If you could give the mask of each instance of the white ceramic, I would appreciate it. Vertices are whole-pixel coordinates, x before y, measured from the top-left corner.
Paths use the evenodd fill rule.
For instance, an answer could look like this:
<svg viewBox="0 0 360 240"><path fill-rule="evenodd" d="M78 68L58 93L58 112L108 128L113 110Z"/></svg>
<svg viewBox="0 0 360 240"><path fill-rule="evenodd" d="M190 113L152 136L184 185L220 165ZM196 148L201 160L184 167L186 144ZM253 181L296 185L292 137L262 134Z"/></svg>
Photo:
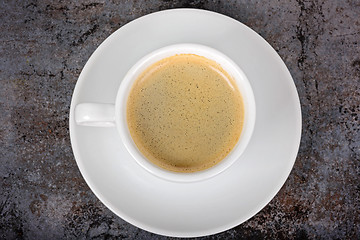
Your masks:
<svg viewBox="0 0 360 240"><path fill-rule="evenodd" d="M139 60L127 73L121 83L116 98L115 104L83 103L78 104L75 108L75 120L77 124L86 126L107 127L116 126L126 148L136 161L147 170L157 176L171 181L188 182L201 181L217 175L231 166L234 162L240 158L250 140L254 128L255 120L255 101L251 87L245 75L239 67L230 59L219 51L209 47L197 44L177 44L158 49L148 54ZM194 54L208 58L213 60L220 64L224 70L228 72L234 79L244 99L244 111L245 115L243 129L239 141L227 157L214 167L206 170L194 173L178 173L165 170L155 165L146 159L137 148L131 137L126 120L126 103L131 88L134 82L141 73L148 67L154 63L164 58L176 55L177 54Z"/></svg>
<svg viewBox="0 0 360 240"><path fill-rule="evenodd" d="M89 59L80 75L73 94L70 111L70 137L76 161L85 180L93 192L106 206L123 219L138 227L157 234L180 237L195 237L213 234L224 231L244 222L262 209L274 197L286 180L293 166L299 146L301 133L301 115L299 99L292 77L281 59L272 47L256 33L241 23L223 15L203 10L185 9L178 9L154 13L135 20L119 29L103 42ZM205 45L218 50L233 60L245 73L252 87L256 102L256 121L254 131L248 146L239 159L225 171L207 180L189 183L173 182L156 177L135 162L125 147L118 133L111 128L99 128L76 125L74 117L75 106L83 102L114 103L120 84L127 72L140 58L157 49L177 43L193 43Z"/></svg>

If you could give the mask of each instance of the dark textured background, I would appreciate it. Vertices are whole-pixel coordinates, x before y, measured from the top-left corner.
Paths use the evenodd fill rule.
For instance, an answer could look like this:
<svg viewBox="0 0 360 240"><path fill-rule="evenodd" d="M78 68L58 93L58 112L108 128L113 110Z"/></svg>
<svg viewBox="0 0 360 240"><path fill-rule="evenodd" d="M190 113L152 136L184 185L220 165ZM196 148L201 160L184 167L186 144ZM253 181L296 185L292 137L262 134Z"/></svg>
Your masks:
<svg viewBox="0 0 360 240"><path fill-rule="evenodd" d="M163 237L146 232L131 225L114 215L96 198L85 183L76 165L69 140L68 117L71 95L80 72L90 55L104 39L120 27L132 20L158 10L181 7L192 7L212 10L232 17L251 27L269 42L283 58L293 77L299 93L303 116L303 133L299 153L291 175L277 196L257 215L243 224L223 233L204 238L209 239L256 239L260 238L295 239L360 239L359 185L360 179L360 122L360 1L273 0L269 1L207 1L203 0L187 1L155 0L113 1L97 0L70 2L62 1L14 1L2 0L0 4L0 113L0 239L100 239L127 238L158 239Z"/></svg>

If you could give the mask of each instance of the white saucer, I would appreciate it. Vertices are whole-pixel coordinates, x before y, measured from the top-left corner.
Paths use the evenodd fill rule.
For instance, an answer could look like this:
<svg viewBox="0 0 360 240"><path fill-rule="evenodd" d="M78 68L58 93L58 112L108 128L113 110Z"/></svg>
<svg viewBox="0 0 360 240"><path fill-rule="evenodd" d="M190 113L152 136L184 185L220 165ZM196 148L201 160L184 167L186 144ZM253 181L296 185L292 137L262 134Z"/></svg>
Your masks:
<svg viewBox="0 0 360 240"><path fill-rule="evenodd" d="M261 210L275 195L284 183L293 166L299 146L301 134L301 113L299 100L293 80L284 63L268 43L252 30L239 22L220 14L201 10L179 9L164 11L148 15L131 22L114 33L100 45L86 64L75 87L70 110L70 136L74 154L81 173L94 194L110 209L120 217L138 227L157 234L180 237L193 237L214 234L231 228L247 220ZM74 108L78 103L87 102L114 103L119 84L129 68L140 58L153 50L176 43L199 43L219 50L235 61L246 74L253 88L257 108L255 129L251 141L241 158L229 169L213 178L201 182L191 183L180 183L170 182L156 177L140 167L125 149L115 128L100 128L77 126L74 120Z"/></svg>

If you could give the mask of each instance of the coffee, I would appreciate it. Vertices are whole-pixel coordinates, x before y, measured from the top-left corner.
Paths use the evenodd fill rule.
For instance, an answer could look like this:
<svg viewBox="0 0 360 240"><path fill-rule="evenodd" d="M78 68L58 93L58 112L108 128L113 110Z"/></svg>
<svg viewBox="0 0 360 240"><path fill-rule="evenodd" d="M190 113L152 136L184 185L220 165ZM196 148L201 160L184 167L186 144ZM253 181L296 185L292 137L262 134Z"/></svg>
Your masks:
<svg viewBox="0 0 360 240"><path fill-rule="evenodd" d="M126 114L127 122L131 137L140 151L149 161L162 168L170 171L188 173L205 170L217 164L226 157L238 142L243 127L244 115L244 103L240 92L233 78L215 61L193 54L179 54L160 60L149 67L136 79L128 96Z"/></svg>

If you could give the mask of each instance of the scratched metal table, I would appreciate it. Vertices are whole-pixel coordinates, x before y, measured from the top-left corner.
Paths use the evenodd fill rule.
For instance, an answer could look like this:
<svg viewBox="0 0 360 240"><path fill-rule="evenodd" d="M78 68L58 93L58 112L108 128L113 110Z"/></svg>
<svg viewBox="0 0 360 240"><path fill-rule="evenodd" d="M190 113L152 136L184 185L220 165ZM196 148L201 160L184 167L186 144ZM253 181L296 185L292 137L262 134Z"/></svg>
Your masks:
<svg viewBox="0 0 360 240"><path fill-rule="evenodd" d="M245 223L225 232L203 239L360 239L359 187L360 177L360 7L360 1L313 1L284 1L211 1L201 0L185 1L157 0L117 1L93 0L72 2L71 1L1 1L0 6L0 154L0 239L7 239L162 239L166 238L136 228L110 212L94 195L84 181L76 165L69 140L68 117L71 95L81 70L89 56L104 39L120 27L132 20L149 13L165 9L184 7L207 9L233 17L252 28L269 42L284 60L292 75L299 93L303 116L303 134L299 153L292 173L280 192L261 212Z"/></svg>

